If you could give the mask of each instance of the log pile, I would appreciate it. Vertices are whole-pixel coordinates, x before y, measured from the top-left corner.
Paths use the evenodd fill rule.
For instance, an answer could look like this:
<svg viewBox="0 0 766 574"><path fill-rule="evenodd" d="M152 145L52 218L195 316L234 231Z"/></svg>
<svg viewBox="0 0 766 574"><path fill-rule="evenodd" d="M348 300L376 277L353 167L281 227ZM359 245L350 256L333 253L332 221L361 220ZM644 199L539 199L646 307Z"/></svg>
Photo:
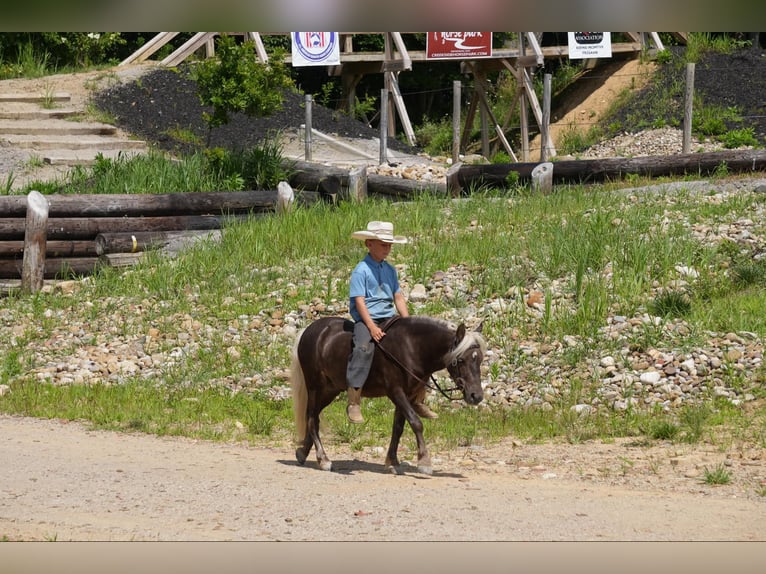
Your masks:
<svg viewBox="0 0 766 574"><path fill-rule="evenodd" d="M233 218L246 218L254 214L274 212L277 201L277 191L261 191L171 193L165 194L75 195L55 195L44 196L47 206L47 222L42 240L44 244L44 268L41 273L46 280L71 275L90 275L99 264L110 264L110 255L121 253L138 253L150 248L160 246L183 235L193 235L220 229L225 222ZM30 247L24 242L28 224L28 196L0 196L0 279L17 279L21 277L24 254Z"/></svg>
<svg viewBox="0 0 766 574"><path fill-rule="evenodd" d="M278 190L255 191L187 192L160 194L80 195L56 194L45 196L43 201L47 203L47 217L42 240L38 240L44 254L39 272L42 277L49 279L92 274L98 265L127 265L136 260L136 255L153 248L163 248L220 229L227 220L278 211L285 200ZM308 162L289 162L290 185L302 191L297 199L306 204L321 201L335 202L339 197L359 201L370 195L393 199L408 198L425 191L446 192L445 185L367 174L364 167L350 170ZM24 235L28 230L29 196L0 196L0 279L19 279L22 275L23 259L29 248Z"/></svg>

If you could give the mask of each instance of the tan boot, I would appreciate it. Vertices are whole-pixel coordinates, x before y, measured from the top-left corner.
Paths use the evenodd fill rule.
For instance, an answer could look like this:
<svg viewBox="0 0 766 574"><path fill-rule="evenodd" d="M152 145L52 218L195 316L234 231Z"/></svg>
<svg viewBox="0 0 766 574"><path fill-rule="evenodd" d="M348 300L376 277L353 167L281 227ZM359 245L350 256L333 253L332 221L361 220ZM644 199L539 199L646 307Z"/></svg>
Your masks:
<svg viewBox="0 0 766 574"><path fill-rule="evenodd" d="M426 393L425 389L421 389L418 393L414 399L412 404L413 408L417 414L421 417L429 419L437 419L438 415L429 408L425 403Z"/></svg>
<svg viewBox="0 0 766 574"><path fill-rule="evenodd" d="M361 398L362 392L361 388L357 389L352 387L347 387L347 393L348 403L346 411L347 411L347 416L350 422L357 424L363 423L364 419L361 412Z"/></svg>
<svg viewBox="0 0 766 574"><path fill-rule="evenodd" d="M423 402L414 402L412 405L416 413L421 417L429 419L438 419L438 414L434 412Z"/></svg>

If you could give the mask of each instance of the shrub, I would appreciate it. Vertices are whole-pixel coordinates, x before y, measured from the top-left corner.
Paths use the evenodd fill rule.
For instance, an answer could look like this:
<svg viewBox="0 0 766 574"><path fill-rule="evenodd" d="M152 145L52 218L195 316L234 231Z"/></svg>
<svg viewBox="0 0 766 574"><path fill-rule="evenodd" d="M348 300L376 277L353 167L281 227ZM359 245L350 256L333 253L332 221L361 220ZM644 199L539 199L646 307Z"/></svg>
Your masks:
<svg viewBox="0 0 766 574"><path fill-rule="evenodd" d="M254 43L249 41L237 44L232 36L222 35L217 50L217 58L204 60L194 67L192 74L197 83L200 101L205 105L213 106L213 113L205 113L205 118L211 128L218 127L229 122L229 113L241 112L251 116L268 116L281 109L284 90L293 87L288 70L279 53L274 54L268 65L259 63L256 56Z"/></svg>

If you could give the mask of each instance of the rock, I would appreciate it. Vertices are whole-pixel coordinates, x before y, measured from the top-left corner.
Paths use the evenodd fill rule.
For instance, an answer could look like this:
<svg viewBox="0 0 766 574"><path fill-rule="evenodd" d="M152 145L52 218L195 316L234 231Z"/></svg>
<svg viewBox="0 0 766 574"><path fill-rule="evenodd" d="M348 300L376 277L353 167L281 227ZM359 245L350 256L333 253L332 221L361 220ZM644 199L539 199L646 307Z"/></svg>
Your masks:
<svg viewBox="0 0 766 574"><path fill-rule="evenodd" d="M409 294L409 300L415 303L423 302L428 299L428 294L426 289L424 285L420 284L415 284L412 288Z"/></svg>

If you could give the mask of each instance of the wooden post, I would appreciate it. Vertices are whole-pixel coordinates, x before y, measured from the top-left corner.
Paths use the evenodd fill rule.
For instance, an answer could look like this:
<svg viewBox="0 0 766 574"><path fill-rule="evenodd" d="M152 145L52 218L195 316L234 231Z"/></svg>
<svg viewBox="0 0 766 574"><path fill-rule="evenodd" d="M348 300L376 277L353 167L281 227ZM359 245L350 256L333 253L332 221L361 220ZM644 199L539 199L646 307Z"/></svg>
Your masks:
<svg viewBox="0 0 766 574"><path fill-rule="evenodd" d="M381 90L380 133L380 153L379 162L381 165L387 163L387 146L388 124L388 90L384 88Z"/></svg>
<svg viewBox="0 0 766 574"><path fill-rule="evenodd" d="M349 170L348 177L348 192L347 190L348 199L354 202L362 202L367 196L367 170L366 166L362 166L362 167Z"/></svg>
<svg viewBox="0 0 766 574"><path fill-rule="evenodd" d="M305 161L311 161L312 157L312 150L311 148L312 144L311 140L312 128L312 96L308 93L305 97L305 128L304 132L305 152Z"/></svg>
<svg viewBox="0 0 766 574"><path fill-rule="evenodd" d="M553 163L549 162L545 162L539 164L532 169L531 176L534 190L546 194L550 193L552 189L553 177Z"/></svg>
<svg viewBox="0 0 766 574"><path fill-rule="evenodd" d="M456 162L448 169L446 176L446 190L449 195L456 198L461 197L463 190L458 178L460 170L462 166L462 162Z"/></svg>
<svg viewBox="0 0 766 574"><path fill-rule="evenodd" d="M33 190L27 196L27 210L25 226L25 242L22 266L22 275L21 286L23 291L37 292L42 288L45 271L46 248L48 215L48 203L46 199L40 192Z"/></svg>
<svg viewBox="0 0 766 574"><path fill-rule="evenodd" d="M452 123L453 127L452 158L453 165L458 163L459 160L460 144L461 106L461 87L462 85L460 80L453 80L453 119Z"/></svg>
<svg viewBox="0 0 766 574"><path fill-rule="evenodd" d="M688 63L686 69L686 78L685 101L684 112L683 135L683 154L690 154L692 127L693 105L695 63Z"/></svg>
<svg viewBox="0 0 766 574"><path fill-rule="evenodd" d="M528 104L526 95L522 89L519 99L520 107L520 127L521 155L522 161L527 162L529 161L529 137L528 114ZM518 37L519 45L519 52L522 57L526 56L526 47L523 34L519 33ZM525 70L527 68L521 68Z"/></svg>
<svg viewBox="0 0 766 574"><path fill-rule="evenodd" d="M550 132L550 118L551 96L551 82L552 78L551 74L544 74L543 93L542 126L540 126L541 130L541 162L548 162L548 151Z"/></svg>

